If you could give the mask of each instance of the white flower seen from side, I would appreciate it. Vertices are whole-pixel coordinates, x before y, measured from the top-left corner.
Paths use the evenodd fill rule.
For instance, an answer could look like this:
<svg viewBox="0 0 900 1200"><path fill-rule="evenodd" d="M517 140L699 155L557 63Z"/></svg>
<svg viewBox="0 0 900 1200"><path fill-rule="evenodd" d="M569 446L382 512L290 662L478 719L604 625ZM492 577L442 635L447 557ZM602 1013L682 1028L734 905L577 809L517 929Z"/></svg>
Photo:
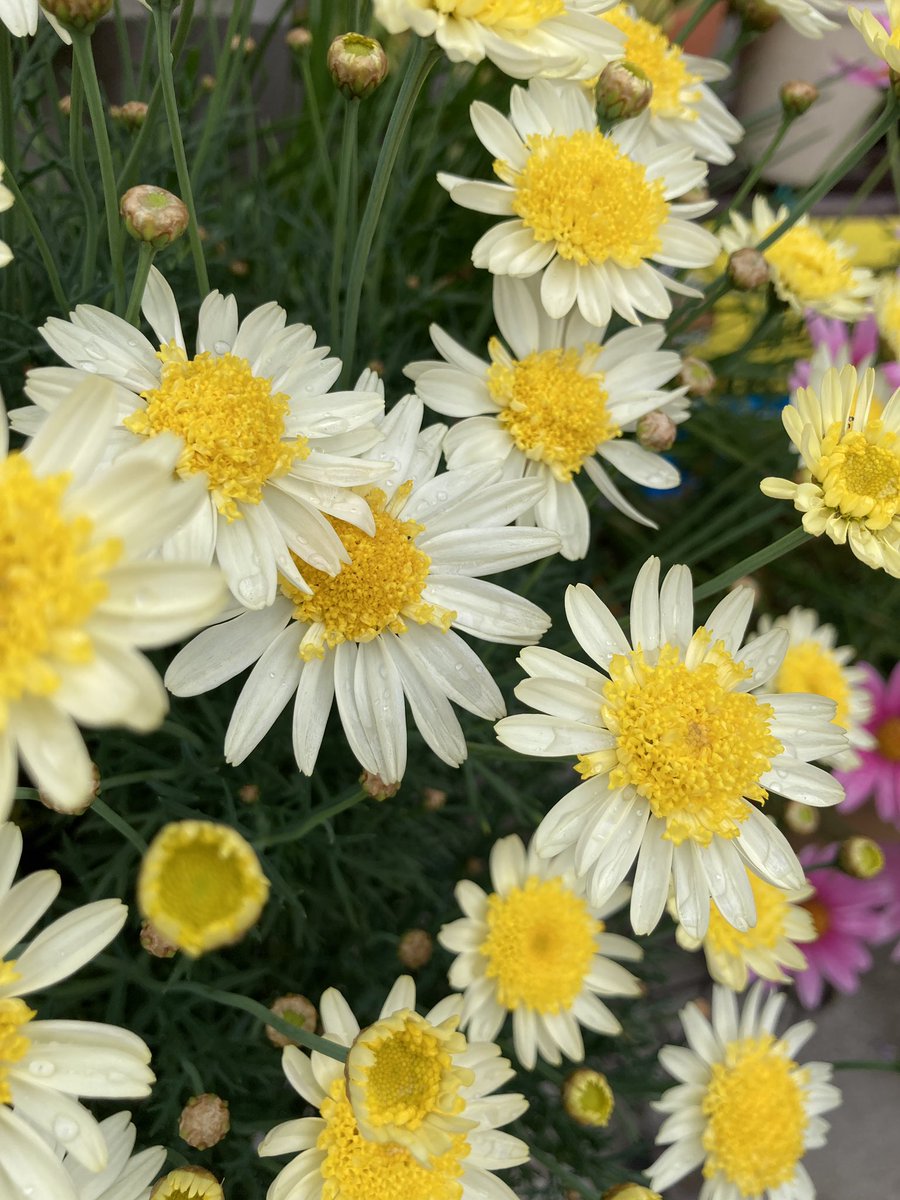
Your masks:
<svg viewBox="0 0 900 1200"><path fill-rule="evenodd" d="M840 27L828 14L836 15L846 10L841 0L764 0L773 9L794 29L804 37L816 39L823 37L827 33Z"/></svg>

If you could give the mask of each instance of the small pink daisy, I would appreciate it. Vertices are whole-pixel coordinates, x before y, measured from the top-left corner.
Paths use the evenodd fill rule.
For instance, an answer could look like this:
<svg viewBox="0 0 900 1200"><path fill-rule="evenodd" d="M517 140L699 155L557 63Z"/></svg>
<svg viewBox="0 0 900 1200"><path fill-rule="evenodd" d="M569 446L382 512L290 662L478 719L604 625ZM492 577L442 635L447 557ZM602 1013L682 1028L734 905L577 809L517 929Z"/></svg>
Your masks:
<svg viewBox="0 0 900 1200"><path fill-rule="evenodd" d="M874 794L877 813L881 820L900 828L900 662L895 666L888 680L884 680L870 664L861 663L866 675L865 686L871 696L872 708L871 716L864 726L874 737L875 743L872 748L858 750L859 765L853 770L834 772L836 778L845 788L845 798L840 807L843 812L854 811Z"/></svg>
<svg viewBox="0 0 900 1200"><path fill-rule="evenodd" d="M801 387L819 387L824 370L831 366L841 367L849 363L862 372L869 367L876 367L878 378L877 391L882 402L900 385L900 362L876 363L879 346L879 330L874 314L869 314L852 326L836 318L827 318L810 311L805 316L807 330L813 347L812 359L798 360L788 381L791 391Z"/></svg>
<svg viewBox="0 0 900 1200"><path fill-rule="evenodd" d="M812 914L818 939L803 946L808 968L801 972L792 972L799 1000L808 1009L821 1005L826 982L845 994L857 991L860 976L871 968L873 961L867 945L885 940L887 929L885 906L892 900L893 888L881 875L867 880L854 878L827 864L835 860L838 847L832 844L825 846L809 846L800 852L799 859L806 869L809 884L814 888L814 894L800 905Z"/></svg>

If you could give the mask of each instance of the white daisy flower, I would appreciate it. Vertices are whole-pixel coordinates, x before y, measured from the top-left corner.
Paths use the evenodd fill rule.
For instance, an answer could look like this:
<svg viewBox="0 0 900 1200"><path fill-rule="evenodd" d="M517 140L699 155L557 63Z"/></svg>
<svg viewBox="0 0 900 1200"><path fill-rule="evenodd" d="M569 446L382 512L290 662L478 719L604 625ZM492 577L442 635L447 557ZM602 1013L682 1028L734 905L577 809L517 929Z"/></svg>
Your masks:
<svg viewBox="0 0 900 1200"><path fill-rule="evenodd" d="M516 78L528 78L540 74L586 79L600 72L612 59L621 57L621 36L599 25L593 16L607 9L613 0L375 0L374 15L391 34L411 29L421 37L433 36L451 61L477 63L488 57L506 74Z"/></svg>
<svg viewBox="0 0 900 1200"><path fill-rule="evenodd" d="M14 198L12 192L0 182L0 213L8 211L14 203ZM10 246L0 239L0 268L7 266L14 256ZM5 165L0 161L0 179L1 181L5 170ZM2 19L2 9L0 9L0 19Z"/></svg>
<svg viewBox="0 0 900 1200"><path fill-rule="evenodd" d="M772 619L766 616L761 618L758 631L762 634L774 627L784 628L789 634L788 647L780 668L768 686L775 693L805 692L823 696L834 701L836 708L833 723L848 735L850 749L827 760L829 765L841 769L853 769L859 762L855 749L866 749L875 745L875 739L863 726L871 714L872 699L867 686L868 677L864 667L853 662L856 652L852 646L837 646L837 632L832 624L820 624L818 614L813 610L795 606L785 615Z"/></svg>
<svg viewBox="0 0 900 1200"><path fill-rule="evenodd" d="M42 8L38 0L0 0L0 23L4 24L13 36L22 37L34 35L37 30L39 14L43 14L59 36L67 45L71 45L71 37L54 15Z"/></svg>
<svg viewBox="0 0 900 1200"><path fill-rule="evenodd" d="M676 198L703 183L708 168L684 145L662 147L636 121L620 121L607 135L600 131L595 110L578 83L556 84L536 78L526 88L512 88L509 119L480 100L469 109L476 134L495 159L494 170L501 183L480 182L442 173L437 178L461 206L505 217L475 244L471 261L495 274L528 277L541 273L540 298L547 313L556 319L565 316L576 304L587 323L605 329L614 310L633 324L640 324L639 312L663 320L672 312L669 290L694 297L701 294L653 266L704 267L713 263L720 249L717 237L686 219L708 212L713 203L675 204Z"/></svg>
<svg viewBox="0 0 900 1200"><path fill-rule="evenodd" d="M655 927L666 904L671 877L681 922L693 937L702 938L708 925L711 899L731 925L746 930L756 918L746 866L777 887L802 887L804 873L789 843L760 809L770 788L801 803L824 807L841 802L844 790L829 774L809 761L847 747L846 736L833 726L834 703L819 696L754 694L779 669L789 639L786 630L776 629L741 646L754 601L751 588L737 588L718 604L702 626L694 632L691 576L687 566L673 566L659 588L659 560L651 557L640 570L631 599L630 642L607 607L586 584L568 587L565 608L575 637L600 671L545 648L525 649L518 660L530 678L515 688L517 697L543 715L510 716L496 725L500 742L522 753L546 756L575 755L582 784L556 804L544 818L535 835L536 850L545 858L574 850L574 866L592 904L601 906L614 892L638 858L630 914L634 931L647 934Z"/></svg>
<svg viewBox="0 0 900 1200"><path fill-rule="evenodd" d="M624 887L604 908L593 909L577 891L574 873L539 858L532 845L527 852L520 838L513 835L495 842L490 854L491 894L467 879L456 884L455 896L466 916L443 926L437 938L442 947L458 954L449 971L450 986L465 991L461 1025L476 1041L494 1041L511 1011L515 1052L522 1066L532 1071L539 1056L557 1066L564 1056L577 1062L585 1058L580 1026L611 1036L622 1032L619 1021L599 997L640 995L641 985L631 973L611 959L641 960L642 949L629 939L607 933L603 919L626 902L628 893Z"/></svg>
<svg viewBox="0 0 900 1200"><path fill-rule="evenodd" d="M839 24L825 14L837 14L846 10L846 5L839 0L764 0L764 3L776 11L794 29L803 36L815 39L821 38L826 33L839 28Z"/></svg>
<svg viewBox="0 0 900 1200"><path fill-rule="evenodd" d="M309 775L314 769L332 700L336 700L347 741L360 764L388 784L402 779L407 757L406 701L423 739L439 758L456 767L466 758L466 742L450 701L490 721L505 712L502 696L475 653L455 630L490 641L517 645L538 640L551 621L541 609L483 577L533 561L559 550L558 536L541 529L509 528L509 523L533 506L543 487L537 480L501 480L499 470L482 467L436 474L444 426L432 426L420 432L423 405L413 396L395 406L379 427L384 438L375 452L390 465L388 478L363 496L372 513L373 536L336 521L351 560L336 577L308 571L309 595L284 579L274 605L260 613L244 613L201 634L175 657L166 675L167 686L178 696L208 691L256 662L239 698L226 734L225 753L230 764L241 763L260 741L293 694L294 698L294 750L299 769Z"/></svg>
<svg viewBox="0 0 900 1200"><path fill-rule="evenodd" d="M573 561L587 555L590 536L590 513L574 478L583 471L607 500L632 519L657 527L621 494L602 464L608 464L642 485L662 489L677 487L681 475L675 466L623 435L635 432L639 418L661 409L678 422L689 416L684 389L666 393L658 389L681 370L680 355L660 349L666 332L659 324L623 331L604 342L605 331L588 324L577 310L560 320L548 317L540 303L537 281L494 277L494 310L497 323L511 351L496 337L488 342L489 363L472 355L435 324L430 327L431 338L444 362L414 362L405 369L425 403L440 414L466 418L448 431L443 448L451 469L491 463L502 468L504 477L540 479L545 491L533 508L518 519L519 524L536 524L559 534L564 557Z"/></svg>
<svg viewBox="0 0 900 1200"><path fill-rule="evenodd" d="M16 949L54 901L60 889L60 876L50 869L31 874L12 886L23 848L19 829L10 823L0 826L0 1194L6 1200L81 1200L75 1181L44 1137L63 1147L70 1159L95 1176L109 1165L109 1151L102 1127L76 1098L138 1098L148 1095L155 1077L149 1067L150 1051L139 1037L119 1027L82 1021L35 1020L37 1013L21 998L70 977L109 944L121 929L128 911L118 899L100 900L76 909L51 923L24 948Z"/></svg>
<svg viewBox="0 0 900 1200"><path fill-rule="evenodd" d="M120 1112L100 1122L100 1129L108 1149L108 1160L106 1168L98 1174L87 1170L69 1153L65 1153L61 1163L69 1175L78 1200L149 1200L151 1184L158 1174L167 1156L165 1148L156 1146L132 1155L136 1136L136 1131L129 1112ZM62 1154L62 1149L57 1143L57 1152Z"/></svg>
<svg viewBox="0 0 900 1200"><path fill-rule="evenodd" d="M346 1200L357 1197L444 1200L516 1200L513 1192L492 1172L528 1161L528 1146L500 1129L523 1113L528 1104L520 1094L491 1095L515 1074L495 1044L459 1041L461 1048L445 1049L460 1014L461 996L446 997L422 1018L415 1013L415 984L408 975L397 979L382 1008L379 1021L362 1031L341 993L330 988L321 997L320 1010L324 1037L350 1049L347 1064L313 1051L310 1057L292 1045L284 1048L282 1062L288 1080L303 1100L319 1109L320 1116L289 1121L272 1129L258 1148L261 1155L297 1154L271 1185L266 1200ZM406 1125L434 1120L439 1085L453 1101L455 1119L439 1142L446 1146L436 1155L413 1153L409 1143L372 1138L396 1116L399 1089L406 1097ZM359 1089L363 1089L370 1123L363 1135L359 1118Z"/></svg>
<svg viewBox="0 0 900 1200"><path fill-rule="evenodd" d="M876 374L869 369L860 378L853 367L827 371L820 389L800 388L782 412L783 424L811 477L806 483L769 476L759 484L765 496L791 500L802 514L802 527L813 536L827 535L836 545L848 544L854 555L873 569L883 569L891 576L900 577L900 389L895 391L878 418L871 413Z"/></svg>
<svg viewBox="0 0 900 1200"><path fill-rule="evenodd" d="M876 280L868 269L854 267L855 251L840 241L824 234L812 225L808 216L804 215L763 252L776 294L795 311L801 314L811 311L846 321L856 321L870 310ZM728 255L746 247L755 247L789 216L789 209L783 205L775 212L764 197L757 195L753 201L750 222L738 212L732 214L731 223L720 230L722 246Z"/></svg>
<svg viewBox="0 0 900 1200"><path fill-rule="evenodd" d="M104 469L100 466L115 420L115 388L106 382L85 382L60 404L24 451L8 453L7 420L0 404L0 587L4 596L0 625L0 820L9 813L16 783L17 756L52 805L68 812L86 804L93 788L92 766L75 722L94 728L117 724L141 733L157 727L167 711L167 697L155 670L137 650L165 646L201 628L221 610L227 593L219 571L207 566L144 561L144 556L196 510L204 488L200 480L176 487L171 477L180 446L170 435L132 450Z"/></svg>
<svg viewBox="0 0 900 1200"><path fill-rule="evenodd" d="M830 1083L832 1066L821 1062L798 1064L794 1057L815 1032L814 1022L807 1020L790 1027L779 1037L774 1033L786 998L783 994L771 993L759 982L749 992L740 1012L734 994L726 988L713 988L711 1023L693 1002L680 1012L688 1047L665 1046L659 1053L660 1064L678 1081L653 1107L667 1115L656 1140L668 1147L646 1172L653 1188L663 1191L699 1166L705 1178L697 1200L814 1200L816 1190L802 1161L806 1151L825 1145L828 1124L821 1116L841 1104L840 1091Z"/></svg>
<svg viewBox="0 0 900 1200"><path fill-rule="evenodd" d="M370 533L374 529L368 506L348 488L379 479L384 466L357 458L379 439L372 421L383 412L383 395L363 379L356 391L328 392L341 370L340 360L326 357L329 348L316 345L316 332L308 325L286 325L286 312L274 302L257 308L239 324L235 298L212 291L200 308L196 355L188 355L174 294L160 273L152 269L142 308L158 342L156 346L123 320L94 306L79 305L66 321L51 317L40 332L69 367L30 371L25 391L35 406L11 413L13 428L30 434L80 380L105 376L116 384L119 451L168 431L184 440L176 471L183 480L201 474L209 493L190 521L167 538L161 550L167 559L219 563L237 600L247 608L264 608L275 600L279 573L303 591L305 566L334 575L348 556L327 516L335 516Z"/></svg>
<svg viewBox="0 0 900 1200"><path fill-rule="evenodd" d="M743 138L743 128L706 84L726 79L731 71L725 63L684 53L681 47L671 41L661 27L639 16L629 4L619 3L610 11L602 14L601 20L620 30L625 35L624 60L639 68L651 82L653 90L647 110L634 119L647 127L661 147L683 142L692 147L699 156L708 163L725 164L734 159L733 145Z"/></svg>

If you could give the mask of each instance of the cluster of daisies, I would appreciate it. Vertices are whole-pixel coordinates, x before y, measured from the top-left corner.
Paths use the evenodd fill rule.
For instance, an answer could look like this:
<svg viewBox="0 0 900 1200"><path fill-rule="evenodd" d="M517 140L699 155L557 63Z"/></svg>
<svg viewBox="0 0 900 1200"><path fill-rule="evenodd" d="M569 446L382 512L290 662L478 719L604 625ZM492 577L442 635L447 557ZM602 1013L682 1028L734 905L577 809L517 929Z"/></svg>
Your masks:
<svg viewBox="0 0 900 1200"><path fill-rule="evenodd" d="M742 131L707 85L728 73L722 64L684 54L657 26L606 0L376 0L375 13L389 31L433 35L453 61L488 59L525 84L511 87L508 114L476 101L473 130L493 159L494 181L439 176L457 204L499 218L475 244L472 261L493 274L496 327L483 358L434 325L436 359L407 365L414 391L387 408L380 380L368 370L352 388L334 391L343 365L274 302L241 320L233 297L211 293L201 306L196 343L189 347L171 288L153 269L142 301L152 339L104 309L83 305L42 327L62 365L31 370L11 428L30 440L11 452L5 415L0 462L0 821L10 814L20 762L49 806L69 814L89 806L96 784L79 728L119 725L141 734L160 725L169 693L193 697L250 669L225 734L224 755L233 765L255 750L289 702L298 769L313 773L333 706L352 754L387 791L402 780L407 762L407 712L432 753L452 767L467 757L457 708L494 723L499 741L516 753L569 759L580 782L548 810L528 847L516 836L500 839L490 854L490 892L465 879L455 891L462 916L440 930L453 993L422 1016L407 976L393 985L375 1022L361 1027L341 993L329 988L321 999L322 1037L286 1047L283 1071L300 1098L318 1112L271 1129L259 1148L262 1155L291 1155L268 1200L502 1200L513 1192L493 1174L528 1160L528 1147L503 1129L525 1111L521 1095L498 1092L515 1074L495 1042L509 1019L513 1046L521 1068L585 1058L583 1031L621 1033L617 1002L641 995L639 944L606 928L606 918L626 906L633 933L650 934L668 909L677 923L679 942L703 950L716 983L710 1022L693 1004L681 1013L689 1048L665 1047L663 1067L678 1081L659 1101L665 1150L646 1172L660 1190L703 1166L701 1200L811 1200L814 1189L801 1159L825 1139L823 1116L840 1101L826 1065L795 1060L812 1029L809 1021L777 1033L783 998L755 984L740 1011L735 996L753 977L780 983L816 969L804 948L823 935L833 910L854 904L830 848L804 863L765 812L772 791L799 812L863 801L873 789L897 802L872 760L898 762L897 685L877 707L864 669L806 609L763 623L747 636L754 594L737 587L695 625L691 572L644 563L633 588L627 629L585 584L569 587L564 600L577 658L539 643L551 624L546 612L489 577L558 554L583 559L592 539L583 475L607 505L646 525L616 478L666 491L679 485L678 469L662 453L689 414L679 355L663 348L673 295L700 296L688 273L710 267L720 252L757 246L783 221L761 199L717 236L696 222L714 207L703 191L709 163L729 163ZM165 1156L160 1147L133 1156L134 1131L126 1112L99 1123L80 1099L141 1099L154 1081L146 1045L116 1026L40 1019L26 998L73 974L110 943L126 918L116 899L82 906L50 924L25 944L59 891L56 873L44 870L15 882L22 836L10 823L0 826L0 1194L53 1200L144 1200ZM785 413L785 427L809 475L802 482L768 479L766 494L793 500L807 531L847 543L862 562L900 576L900 395L863 361L814 363ZM260 918L269 880L253 849L233 829L198 819L161 829L143 859L137 901L155 936L190 956L232 943ZM872 308L875 282L850 253L801 220L763 252L779 300L825 319L856 320ZM621 58L636 67L652 89L642 111L620 122L598 119L593 86ZM507 716L502 695L467 638L522 647L517 697L532 713ZM566 1103L585 1124L605 1124L615 1102L604 1076L586 1068L571 1078ZM209 1173L176 1170L155 1185L156 1200L220 1200L221 1186ZM775 0L786 19L811 37L831 25L822 0ZM38 5L0 0L0 18L18 35L34 31ZM162 682L142 652L196 636L172 660ZM900 301L887 289L877 312L890 324ZM425 409L455 420L424 424ZM882 36L860 26L877 54Z"/></svg>

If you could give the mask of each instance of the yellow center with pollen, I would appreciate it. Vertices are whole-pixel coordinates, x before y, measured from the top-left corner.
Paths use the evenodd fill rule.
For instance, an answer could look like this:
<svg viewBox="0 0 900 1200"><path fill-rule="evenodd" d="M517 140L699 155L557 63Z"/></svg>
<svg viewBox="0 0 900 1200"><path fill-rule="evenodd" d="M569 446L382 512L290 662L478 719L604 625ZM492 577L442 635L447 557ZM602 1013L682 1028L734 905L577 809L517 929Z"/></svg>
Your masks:
<svg viewBox="0 0 900 1200"><path fill-rule="evenodd" d="M554 1013L571 1008L582 989L596 950L596 937L604 929L603 923L592 916L584 899L576 895L557 878L544 880L532 875L522 887L514 887L504 896L494 893L489 896L486 919L488 933L479 950L486 960L486 976L495 981L497 1000L505 1008L513 1010L523 1007L542 1013Z"/></svg>
<svg viewBox="0 0 900 1200"><path fill-rule="evenodd" d="M325 1155L320 1167L322 1200L394 1200L420 1198L431 1200L461 1200L463 1163L470 1150L465 1134L454 1134L445 1153L430 1158L428 1166L423 1166L406 1148L395 1143L369 1140L361 1135L348 1098L343 1076L339 1076L331 1084L320 1111L325 1127L319 1135L315 1148Z"/></svg>
<svg viewBox="0 0 900 1200"><path fill-rule="evenodd" d="M809 226L794 226L764 252L764 256L777 275L784 290L794 296L802 304L825 300L853 290L854 284L851 260L840 254L824 236ZM764 232L769 233L777 226L773 225Z"/></svg>
<svg viewBox="0 0 900 1200"><path fill-rule="evenodd" d="M302 592L284 579L280 589L294 604L293 616L297 621L307 622L321 630L321 635L301 645L299 654L306 660L323 655L323 645L332 648L346 641L367 642L386 632L405 633L408 622L436 625L446 632L456 614L421 599L428 579L431 559L414 543L425 527L411 520L400 520L385 509L385 494L378 489L371 489L367 496L375 521L375 532L372 536L337 518L328 518L351 558L334 577L298 562L312 594ZM393 504L402 503L413 486L408 482L399 488Z"/></svg>
<svg viewBox="0 0 900 1200"><path fill-rule="evenodd" d="M598 1071L588 1068L580 1068L571 1074L563 1086L563 1103L568 1114L582 1125L593 1127L605 1127L610 1121L615 1105L614 1095L606 1077Z"/></svg>
<svg viewBox="0 0 900 1200"><path fill-rule="evenodd" d="M826 432L821 444L821 455L813 471L822 488L824 504L849 518L861 520L869 530L875 532L888 528L900 511L900 448L896 434L884 430L880 420L870 420L863 430L844 430L840 422L833 423Z"/></svg>
<svg viewBox="0 0 900 1200"><path fill-rule="evenodd" d="M815 640L809 640L789 646L774 682L774 690L780 693L809 693L822 696L834 701L837 707L833 723L846 729L849 718L850 688L843 668L829 649Z"/></svg>
<svg viewBox="0 0 900 1200"><path fill-rule="evenodd" d="M646 168L623 153L612 140L596 130L579 130L571 135L531 135L527 142L530 152L523 170L515 172L506 163L494 162L495 173L514 188L512 208L540 243L554 243L557 255L580 264L613 262L623 268L633 268L662 249L661 231L669 212L662 181L648 179Z"/></svg>
<svg viewBox="0 0 900 1200"><path fill-rule="evenodd" d="M557 348L531 354L511 365L496 360L488 370L487 385L493 399L502 406L498 418L519 450L531 459L545 463L559 481L569 482L601 444L622 434L607 412L608 395L603 386L603 372L587 372L582 369L584 352ZM592 358L600 348L588 347ZM495 355L496 340L491 341L491 354Z"/></svg>
<svg viewBox="0 0 900 1200"><path fill-rule="evenodd" d="M204 472L217 509L230 521L242 518L238 504L259 505L267 480L286 474L294 461L308 457L309 448L304 437L285 438L285 419L290 411L288 395L272 392L270 379L256 377L246 359L229 353L216 357L206 351L189 360L178 345L170 342L157 352L162 364L160 386L140 394L147 404L124 420L125 426L134 433L148 438L167 431L180 437L184 444L176 469L182 478Z"/></svg>
<svg viewBox="0 0 900 1200"><path fill-rule="evenodd" d="M757 918L755 926L745 931L738 930L725 919L713 901L710 906L710 918L706 941L707 948L714 954L723 954L742 959L748 951L763 950L772 951L785 936L787 922L791 907L786 893L761 879L749 871L748 878L755 902Z"/></svg>
<svg viewBox="0 0 900 1200"><path fill-rule="evenodd" d="M11 1105L13 1101L9 1069L21 1061L27 1053L31 1042L21 1030L37 1015L19 998L5 998L0 1000L0 1104ZM8 982L15 978L14 964L0 962L0 981Z"/></svg>
<svg viewBox="0 0 900 1200"><path fill-rule="evenodd" d="M65 473L37 479L27 457L14 453L0 463L0 730L7 724L9 704L25 695L48 696L60 686L59 665L89 663L94 656L93 643L84 626L109 591L103 575L121 558L122 546L118 539L95 541L93 524L87 516L65 514L62 501L70 478Z"/></svg>
<svg viewBox="0 0 900 1200"><path fill-rule="evenodd" d="M891 761L900 762L900 716L889 718L880 724L875 733L879 752L881 756Z"/></svg>
<svg viewBox="0 0 900 1200"><path fill-rule="evenodd" d="M700 84L700 77L688 71L681 48L672 44L660 27L642 18L630 16L627 5L619 4L609 12L603 13L601 18L625 33L624 60L638 67L650 80L653 88L649 106L651 112L663 117L696 120L697 114L695 107L701 94L695 85Z"/></svg>
<svg viewBox="0 0 900 1200"><path fill-rule="evenodd" d="M413 1129L418 1128L427 1117L438 1108L448 1073L452 1075L452 1058L443 1039L437 1036L427 1022L411 1013L401 1021L401 1027L373 1046L374 1060L367 1073L366 1092L368 1119L373 1125L403 1125ZM453 1107L461 1109L462 1103L458 1098Z"/></svg>
<svg viewBox="0 0 900 1200"><path fill-rule="evenodd" d="M768 793L759 781L783 746L768 730L774 709L748 693L730 690L750 675L750 670L734 660L719 641L712 647L709 632L701 628L694 637L694 646L705 647L705 659L692 669L681 661L681 650L668 643L660 649L656 665L650 665L639 648L630 656L618 655L612 659L601 712L607 728L616 736L615 764L610 773L610 788L633 787L649 801L653 815L666 821L665 837L678 845L686 839L708 846L714 836L735 838L748 814L747 800L764 802ZM587 757L577 767L587 777L597 772Z"/></svg>
<svg viewBox="0 0 900 1200"><path fill-rule="evenodd" d="M782 1043L776 1042L770 1033L758 1037L739 1040L726 1045L724 1061L712 1064L711 1078L701 1105L708 1122L701 1139L708 1156L702 1169L706 1179L722 1175L743 1196L756 1196L791 1180L804 1151L804 1134L808 1121L805 1110L803 1089L805 1074L788 1055Z"/></svg>

